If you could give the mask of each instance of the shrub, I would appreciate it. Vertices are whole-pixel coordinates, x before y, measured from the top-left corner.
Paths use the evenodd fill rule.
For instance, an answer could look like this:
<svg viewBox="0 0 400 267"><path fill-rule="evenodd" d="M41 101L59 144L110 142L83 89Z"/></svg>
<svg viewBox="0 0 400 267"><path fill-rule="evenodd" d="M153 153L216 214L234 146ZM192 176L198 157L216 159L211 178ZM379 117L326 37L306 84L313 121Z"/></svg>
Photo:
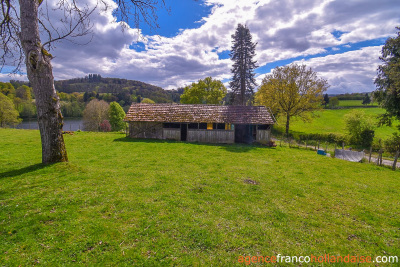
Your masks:
<svg viewBox="0 0 400 267"><path fill-rule="evenodd" d="M104 132L110 132L111 130L111 125L109 121L108 120L104 120L100 125L100 130Z"/></svg>
<svg viewBox="0 0 400 267"><path fill-rule="evenodd" d="M354 145L359 145L365 147L369 147L372 142L374 134L375 125L374 121L372 117L365 114L365 112L361 110L355 109L349 113L344 116L345 121L350 143ZM365 146L363 145L368 144ZM363 139L366 138L366 140ZM372 135L372 140L371 138Z"/></svg>
<svg viewBox="0 0 400 267"><path fill-rule="evenodd" d="M384 143L385 147L386 150L391 153L396 153L396 151L400 151L400 135L397 133L393 133L393 136L385 141Z"/></svg>

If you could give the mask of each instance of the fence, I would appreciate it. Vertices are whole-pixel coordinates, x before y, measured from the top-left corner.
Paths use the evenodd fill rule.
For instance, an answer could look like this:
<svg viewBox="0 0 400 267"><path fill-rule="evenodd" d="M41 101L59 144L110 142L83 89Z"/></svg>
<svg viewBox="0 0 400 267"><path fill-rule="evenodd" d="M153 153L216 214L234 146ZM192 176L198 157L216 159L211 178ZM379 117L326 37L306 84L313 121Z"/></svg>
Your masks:
<svg viewBox="0 0 400 267"><path fill-rule="evenodd" d="M322 149L327 153L332 152L332 156L334 155L334 151L338 148L338 145L334 145L327 142L324 142L312 140L306 140L302 142L295 139L287 138L279 138L281 139L274 138L274 140L278 146L287 146L290 148L296 148L309 149L317 151L317 150ZM362 150L366 155L366 161L375 163L380 166L390 166L394 170L400 167L398 162L399 152L398 150L393 158L383 158L384 151L381 148L375 155L371 147L369 151ZM346 148L344 141L339 148L344 149ZM353 148L349 148L350 150Z"/></svg>

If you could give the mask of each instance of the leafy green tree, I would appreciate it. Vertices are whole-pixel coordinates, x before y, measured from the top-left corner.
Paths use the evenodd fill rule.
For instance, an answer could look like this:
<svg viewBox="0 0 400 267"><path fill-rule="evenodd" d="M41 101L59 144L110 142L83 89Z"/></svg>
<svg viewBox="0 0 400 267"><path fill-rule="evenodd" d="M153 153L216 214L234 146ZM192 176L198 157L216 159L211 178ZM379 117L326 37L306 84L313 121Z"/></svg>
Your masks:
<svg viewBox="0 0 400 267"><path fill-rule="evenodd" d="M33 91L32 88L29 87L25 85L22 85L16 89L16 97L18 97L22 99L23 100L27 101L31 101L32 99L32 95Z"/></svg>
<svg viewBox="0 0 400 267"><path fill-rule="evenodd" d="M15 95L15 90L14 86L10 83L6 83L0 82L0 93L4 94L6 96Z"/></svg>
<svg viewBox="0 0 400 267"><path fill-rule="evenodd" d="M324 97L324 104L326 109L327 105L327 103L328 105L330 100L328 94L325 94Z"/></svg>
<svg viewBox="0 0 400 267"><path fill-rule="evenodd" d="M149 98L143 98L140 103L151 104L155 104L155 102Z"/></svg>
<svg viewBox="0 0 400 267"><path fill-rule="evenodd" d="M386 41L382 49L382 55L380 59L383 63L378 68L378 75L374 82L378 89L374 93L374 100L381 104L384 109L386 109L386 112L382 118L381 122L390 125L392 116L400 120L400 27L395 27L398 30L396 38L389 37Z"/></svg>
<svg viewBox="0 0 400 267"><path fill-rule="evenodd" d="M125 122L123 121L126 115L122 107L116 102L112 102L111 104L110 102L109 115L109 122L111 126L111 130L114 131L119 131L125 128Z"/></svg>
<svg viewBox="0 0 400 267"><path fill-rule="evenodd" d="M0 94L0 127L5 127L10 125L17 124L21 122L21 119L19 119L19 114L17 110L16 110L12 101L8 97L1 93Z"/></svg>
<svg viewBox="0 0 400 267"><path fill-rule="evenodd" d="M371 103L371 99L368 93L366 93L363 99L362 103L363 105L367 105Z"/></svg>
<svg viewBox="0 0 400 267"><path fill-rule="evenodd" d="M373 117L369 116L362 110L358 109L354 109L349 113L344 116L346 127L347 132L349 136L350 143L354 145L359 145L365 147L369 147L372 143L374 135L375 123Z"/></svg>
<svg viewBox="0 0 400 267"><path fill-rule="evenodd" d="M318 78L316 72L304 65L291 64L291 65L276 68L262 80L262 84L255 97L257 103L269 107L274 115L283 115L286 119L286 135L289 134L290 121L292 117L299 117L305 121L309 121L313 112L321 109L321 103L323 98L323 94L327 89L329 87L327 81L321 78Z"/></svg>
<svg viewBox="0 0 400 267"><path fill-rule="evenodd" d="M232 61L234 62L231 70L233 74L232 79L230 83L230 87L233 93L232 95L234 104L245 105L251 105L253 100L254 93L254 89L257 85L255 79L255 75L254 71L257 66L257 61L253 60L255 53L256 43L252 42L252 37L249 29L246 25L238 24L235 32L232 36L232 43L233 43L230 55Z"/></svg>
<svg viewBox="0 0 400 267"><path fill-rule="evenodd" d="M203 80L199 80L197 83L192 83L192 85L185 87L184 92L181 96L180 102L184 104L222 104L223 99L227 93L227 90L221 81L210 78L212 77L208 77Z"/></svg>
<svg viewBox="0 0 400 267"><path fill-rule="evenodd" d="M330 102L329 105L331 108L335 108L335 107L339 106L339 99L337 97L334 97L330 98Z"/></svg>

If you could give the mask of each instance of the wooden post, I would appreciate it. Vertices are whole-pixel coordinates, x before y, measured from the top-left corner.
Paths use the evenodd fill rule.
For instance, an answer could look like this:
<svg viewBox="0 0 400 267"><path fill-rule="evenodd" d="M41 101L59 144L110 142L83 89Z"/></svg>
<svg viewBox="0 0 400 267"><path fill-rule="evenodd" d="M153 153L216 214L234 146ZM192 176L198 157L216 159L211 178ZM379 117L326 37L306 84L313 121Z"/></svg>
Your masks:
<svg viewBox="0 0 400 267"><path fill-rule="evenodd" d="M306 150L307 148L307 141L309 140L306 140L305 142Z"/></svg>
<svg viewBox="0 0 400 267"><path fill-rule="evenodd" d="M382 163L382 149L380 149L379 152L377 161L377 165L379 165L379 167Z"/></svg>
<svg viewBox="0 0 400 267"><path fill-rule="evenodd" d="M395 157L392 168L393 171L395 171L397 166L397 162L399 155L399 151L397 151Z"/></svg>
<svg viewBox="0 0 400 267"><path fill-rule="evenodd" d="M327 152L328 148L328 143L326 143L326 147L325 152Z"/></svg>
<svg viewBox="0 0 400 267"><path fill-rule="evenodd" d="M346 143L342 142L342 150L344 150L345 144Z"/></svg>
<svg viewBox="0 0 400 267"><path fill-rule="evenodd" d="M371 162L372 150L372 146L370 147L369 156L369 164Z"/></svg>

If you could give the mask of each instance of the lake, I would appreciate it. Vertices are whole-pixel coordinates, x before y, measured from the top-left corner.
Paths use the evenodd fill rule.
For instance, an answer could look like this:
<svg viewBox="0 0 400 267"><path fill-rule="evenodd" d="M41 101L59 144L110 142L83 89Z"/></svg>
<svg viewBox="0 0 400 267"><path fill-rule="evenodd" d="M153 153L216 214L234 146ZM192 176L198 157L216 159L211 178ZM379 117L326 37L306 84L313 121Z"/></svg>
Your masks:
<svg viewBox="0 0 400 267"><path fill-rule="evenodd" d="M80 129L83 129L83 123L82 118L64 118L64 125L63 130L66 131L76 131ZM32 119L30 120L25 120L15 127L17 129L38 129L38 124L36 119Z"/></svg>

